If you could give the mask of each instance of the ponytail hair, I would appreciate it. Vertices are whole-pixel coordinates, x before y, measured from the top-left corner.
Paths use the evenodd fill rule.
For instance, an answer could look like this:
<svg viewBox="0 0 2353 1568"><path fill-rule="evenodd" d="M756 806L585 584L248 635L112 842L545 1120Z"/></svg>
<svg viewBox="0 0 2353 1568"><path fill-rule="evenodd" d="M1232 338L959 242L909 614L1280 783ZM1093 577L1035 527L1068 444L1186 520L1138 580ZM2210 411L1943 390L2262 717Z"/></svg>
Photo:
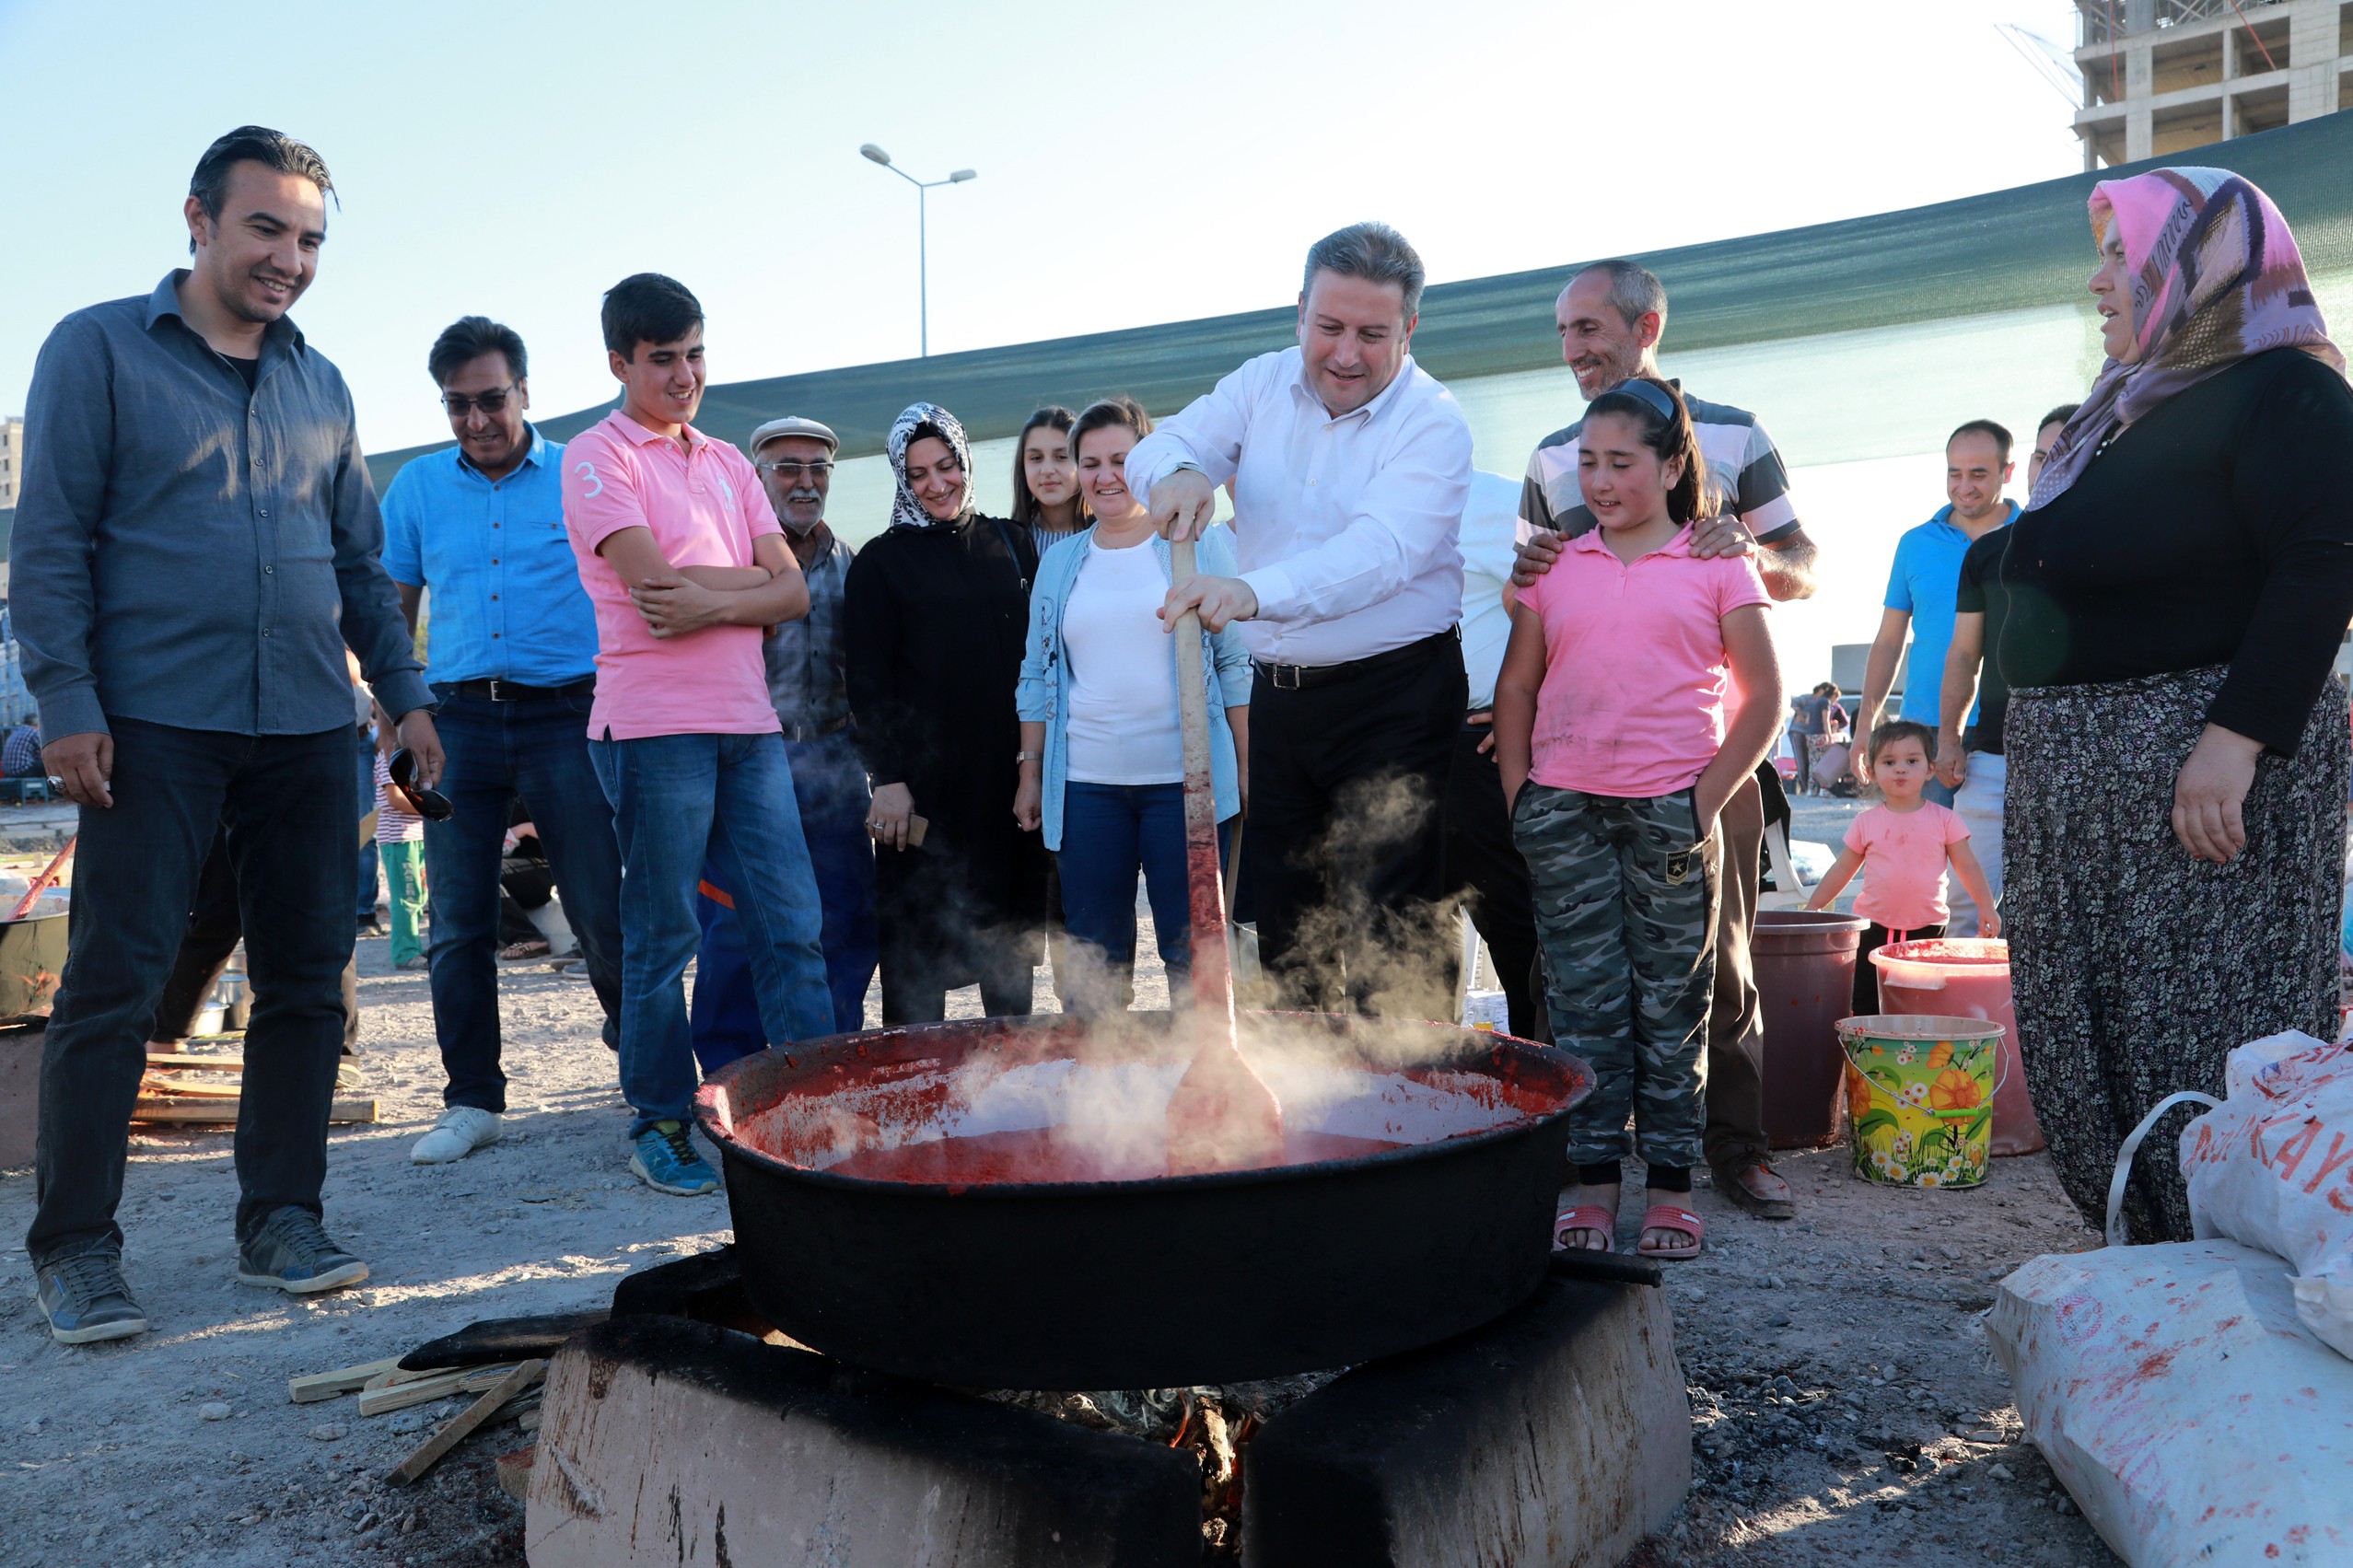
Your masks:
<svg viewBox="0 0 2353 1568"><path fill-rule="evenodd" d="M1680 526L1717 514L1722 501L1704 459L1687 406L1678 389L1662 378L1637 376L1595 398L1587 409L1587 419L1604 412L1629 419L1645 447L1665 464L1681 461L1682 474L1667 494L1669 517Z"/></svg>

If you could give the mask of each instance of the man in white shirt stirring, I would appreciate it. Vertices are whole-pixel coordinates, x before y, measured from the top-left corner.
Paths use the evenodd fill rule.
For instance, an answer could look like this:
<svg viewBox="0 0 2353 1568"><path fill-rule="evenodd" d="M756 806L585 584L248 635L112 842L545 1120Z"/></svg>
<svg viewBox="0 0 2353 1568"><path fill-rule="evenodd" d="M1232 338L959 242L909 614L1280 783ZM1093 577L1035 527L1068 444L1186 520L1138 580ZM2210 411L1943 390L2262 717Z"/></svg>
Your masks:
<svg viewBox="0 0 2353 1568"><path fill-rule="evenodd" d="M1439 809L1467 694L1457 624L1463 588L1457 531L1471 484L1472 436L1456 401L1409 354L1425 274L1418 255L1395 229L1368 222L1336 231L1310 249L1299 307L1299 346L1252 359L1136 447L1124 463L1130 490L1147 494L1155 521L1172 540L1194 536L1212 520L1216 486L1235 482L1239 577L1199 576L1172 589L1162 612L1168 622L1194 606L1211 632L1239 621L1254 663L1247 852L1254 866L1261 962L1291 1003L1431 1017L1444 1014L1450 943L1427 912L1444 893Z"/></svg>

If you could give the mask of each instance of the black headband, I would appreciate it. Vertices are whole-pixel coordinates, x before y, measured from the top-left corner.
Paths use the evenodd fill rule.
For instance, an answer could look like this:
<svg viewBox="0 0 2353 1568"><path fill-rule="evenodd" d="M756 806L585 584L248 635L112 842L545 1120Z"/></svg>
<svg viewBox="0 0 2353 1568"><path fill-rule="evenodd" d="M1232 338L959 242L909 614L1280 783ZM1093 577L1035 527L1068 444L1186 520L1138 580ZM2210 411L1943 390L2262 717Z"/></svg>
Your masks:
<svg viewBox="0 0 2353 1568"><path fill-rule="evenodd" d="M1676 422L1676 411L1674 401L1665 391L1648 380L1636 377L1622 382L1602 396L1621 394L1631 397L1646 405L1671 425Z"/></svg>

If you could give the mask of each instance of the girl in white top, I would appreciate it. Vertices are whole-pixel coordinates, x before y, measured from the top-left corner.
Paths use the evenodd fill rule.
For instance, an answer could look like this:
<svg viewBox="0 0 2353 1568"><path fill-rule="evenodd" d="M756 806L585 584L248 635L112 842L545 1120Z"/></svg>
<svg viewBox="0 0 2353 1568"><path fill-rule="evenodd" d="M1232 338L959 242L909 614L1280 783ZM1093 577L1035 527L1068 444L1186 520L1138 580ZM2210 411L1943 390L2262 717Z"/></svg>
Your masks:
<svg viewBox="0 0 2353 1568"><path fill-rule="evenodd" d="M1123 397L1101 401L1077 416L1070 435L1082 494L1094 513L1094 526L1051 549L1040 564L1017 703L1022 723L1020 777L1013 811L1024 829L1043 827L1046 845L1056 853L1066 929L1074 948L1092 949L1061 988L1073 1011L1102 1011L1123 995L1134 958L1136 889L1139 869L1145 879L1172 998L1183 996L1190 958L1181 735L1175 648L1159 612L1171 586L1171 551L1123 480L1124 456L1152 426L1141 407ZM1205 659L1211 691L1213 779L1221 827L1240 810L1251 667L1237 633L1229 628L1190 653ZM1215 574L1231 568L1231 544L1216 529L1199 544L1199 569Z"/></svg>

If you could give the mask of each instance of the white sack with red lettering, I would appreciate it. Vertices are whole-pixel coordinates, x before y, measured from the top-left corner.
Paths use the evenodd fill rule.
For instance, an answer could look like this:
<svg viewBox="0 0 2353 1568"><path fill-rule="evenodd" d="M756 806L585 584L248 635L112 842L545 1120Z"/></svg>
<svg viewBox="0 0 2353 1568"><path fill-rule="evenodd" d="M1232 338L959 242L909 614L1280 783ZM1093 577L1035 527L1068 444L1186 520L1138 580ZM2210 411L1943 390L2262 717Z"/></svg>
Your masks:
<svg viewBox="0 0 2353 1568"><path fill-rule="evenodd" d="M2353 1358L2353 1048L2291 1031L2243 1045L2227 1058L2227 1102L2191 1121L2181 1138L2181 1159L2197 1237L2225 1237L2270 1252L2294 1265L2294 1297L2300 1319L2313 1335L2342 1354Z"/></svg>
<svg viewBox="0 0 2353 1568"><path fill-rule="evenodd" d="M2034 1259L2002 1281L1987 1320L1989 1342L2009 1375L2027 1431L2102 1538L2134 1568L2344 1568L2353 1562L2353 1364L2314 1342L2299 1326L2288 1280L2275 1257L2235 1241L2220 1239L2114 1248Z"/></svg>

